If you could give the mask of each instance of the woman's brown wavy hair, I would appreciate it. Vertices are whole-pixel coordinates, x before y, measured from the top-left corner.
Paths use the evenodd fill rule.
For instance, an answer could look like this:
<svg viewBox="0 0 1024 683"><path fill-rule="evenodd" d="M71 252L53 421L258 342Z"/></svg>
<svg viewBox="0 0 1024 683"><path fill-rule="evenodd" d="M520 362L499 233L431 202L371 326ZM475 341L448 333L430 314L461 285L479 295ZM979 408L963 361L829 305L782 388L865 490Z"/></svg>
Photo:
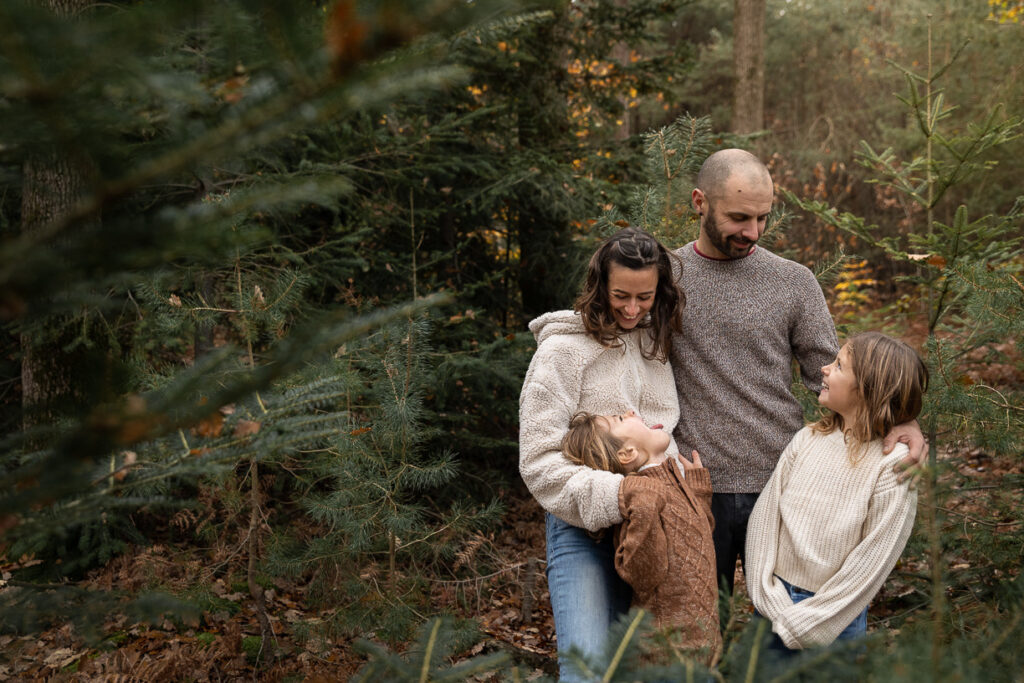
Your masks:
<svg viewBox="0 0 1024 683"><path fill-rule="evenodd" d="M848 339L847 344L858 395L862 400L855 412L852 425L845 425L842 416L833 411L810 426L816 431L827 434L838 429L843 430L852 442L851 459L856 463L868 442L884 437L895 426L916 419L923 407L923 398L929 379L927 368L916 351L905 343L877 332L865 332Z"/></svg>
<svg viewBox="0 0 1024 683"><path fill-rule="evenodd" d="M590 260L582 291L575 303L575 310L580 313L585 330L603 345L611 347L622 345L622 333L611 311L608 290L608 279L610 267L613 263L635 270L653 267L657 268L658 278L653 305L648 315L636 327L650 329L650 348L641 343L641 353L645 358L665 361L669 358L672 333L681 331L683 309L685 305L685 295L679 287L672 266L673 259L679 260L652 236L639 228L630 226L620 230L610 237L599 247Z"/></svg>

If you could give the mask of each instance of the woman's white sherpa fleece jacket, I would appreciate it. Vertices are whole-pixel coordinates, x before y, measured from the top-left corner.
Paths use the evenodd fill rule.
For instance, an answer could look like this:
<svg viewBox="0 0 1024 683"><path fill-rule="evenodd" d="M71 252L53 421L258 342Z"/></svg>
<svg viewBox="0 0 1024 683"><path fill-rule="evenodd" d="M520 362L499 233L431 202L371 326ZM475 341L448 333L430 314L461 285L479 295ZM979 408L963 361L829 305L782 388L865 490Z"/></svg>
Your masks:
<svg viewBox="0 0 1024 683"><path fill-rule="evenodd" d="M585 331L579 315L571 310L546 313L528 325L537 340L537 349L527 372L520 398L520 472L531 493L544 509L572 525L595 531L622 522L617 491L623 476L573 464L561 454L560 445L573 415L582 410L601 415L616 414L632 409L649 425L661 424L670 436L679 419L679 404L670 363L643 359L639 346L642 339L649 345L649 330L637 329L622 335L623 346L605 348ZM677 455L678 449L673 439L668 448L668 454Z"/></svg>

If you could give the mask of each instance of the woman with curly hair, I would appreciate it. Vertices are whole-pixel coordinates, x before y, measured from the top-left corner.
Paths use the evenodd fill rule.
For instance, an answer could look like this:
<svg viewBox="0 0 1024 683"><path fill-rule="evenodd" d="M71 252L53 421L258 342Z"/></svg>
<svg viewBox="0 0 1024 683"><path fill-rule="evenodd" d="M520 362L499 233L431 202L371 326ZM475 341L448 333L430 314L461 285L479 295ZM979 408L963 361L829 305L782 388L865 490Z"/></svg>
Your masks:
<svg viewBox="0 0 1024 683"><path fill-rule="evenodd" d="M620 498L624 475L575 464L562 455L561 445L573 416L581 410L601 416L635 411L649 426L669 434L668 455L678 456L678 449L671 435L679 419L678 398L668 357L673 332L679 332L685 297L677 286L670 253L650 234L629 226L609 237L592 256L575 310L546 313L529 324L538 344L520 395L520 473L534 497L546 511L547 575L559 647L561 680L574 680L576 671L565 654L572 648L588 656L600 653L613 620L630 609L631 588L616 574L612 534L595 533L622 522Z"/></svg>

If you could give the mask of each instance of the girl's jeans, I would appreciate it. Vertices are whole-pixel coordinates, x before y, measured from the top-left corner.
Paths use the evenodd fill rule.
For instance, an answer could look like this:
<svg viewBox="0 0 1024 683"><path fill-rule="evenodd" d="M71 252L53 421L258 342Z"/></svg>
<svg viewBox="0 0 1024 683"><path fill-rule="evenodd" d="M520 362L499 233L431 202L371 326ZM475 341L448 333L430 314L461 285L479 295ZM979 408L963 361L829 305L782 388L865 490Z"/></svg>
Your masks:
<svg viewBox="0 0 1024 683"><path fill-rule="evenodd" d="M603 650L610 625L621 615L628 612L632 596L631 589L618 575L614 567L614 548L610 529L599 542L590 537L585 530L573 526L546 512L547 577L558 643L560 681L576 681L582 679L567 662L563 655L573 646L586 656L599 655Z"/></svg>
<svg viewBox="0 0 1024 683"><path fill-rule="evenodd" d="M866 634L867 616L868 609L867 607L838 635L836 640L851 640L862 637ZM814 595L814 593L792 585L776 575L786 588L794 604ZM769 648L775 651L789 655L799 654L800 650L790 650L778 635L773 633Z"/></svg>

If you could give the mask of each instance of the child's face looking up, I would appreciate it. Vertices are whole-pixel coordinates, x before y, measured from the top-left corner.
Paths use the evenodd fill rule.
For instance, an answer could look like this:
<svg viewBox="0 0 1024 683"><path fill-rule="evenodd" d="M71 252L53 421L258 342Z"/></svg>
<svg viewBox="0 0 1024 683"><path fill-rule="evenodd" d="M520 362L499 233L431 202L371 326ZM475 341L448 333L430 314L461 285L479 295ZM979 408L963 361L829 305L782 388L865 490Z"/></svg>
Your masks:
<svg viewBox="0 0 1024 683"><path fill-rule="evenodd" d="M634 471L646 464L653 458L661 459L667 449L670 442L670 435L662 429L662 425L656 425L652 428L646 426L633 410L620 414L603 416L603 421L611 435L622 441L625 448L634 448L639 456L629 464L630 471Z"/></svg>
<svg viewBox="0 0 1024 683"><path fill-rule="evenodd" d="M857 390L856 378L853 371L848 343L841 348L834 362L822 368L823 378L823 385L819 397L819 402L822 406L830 409L843 416L844 422L848 424L861 400Z"/></svg>

